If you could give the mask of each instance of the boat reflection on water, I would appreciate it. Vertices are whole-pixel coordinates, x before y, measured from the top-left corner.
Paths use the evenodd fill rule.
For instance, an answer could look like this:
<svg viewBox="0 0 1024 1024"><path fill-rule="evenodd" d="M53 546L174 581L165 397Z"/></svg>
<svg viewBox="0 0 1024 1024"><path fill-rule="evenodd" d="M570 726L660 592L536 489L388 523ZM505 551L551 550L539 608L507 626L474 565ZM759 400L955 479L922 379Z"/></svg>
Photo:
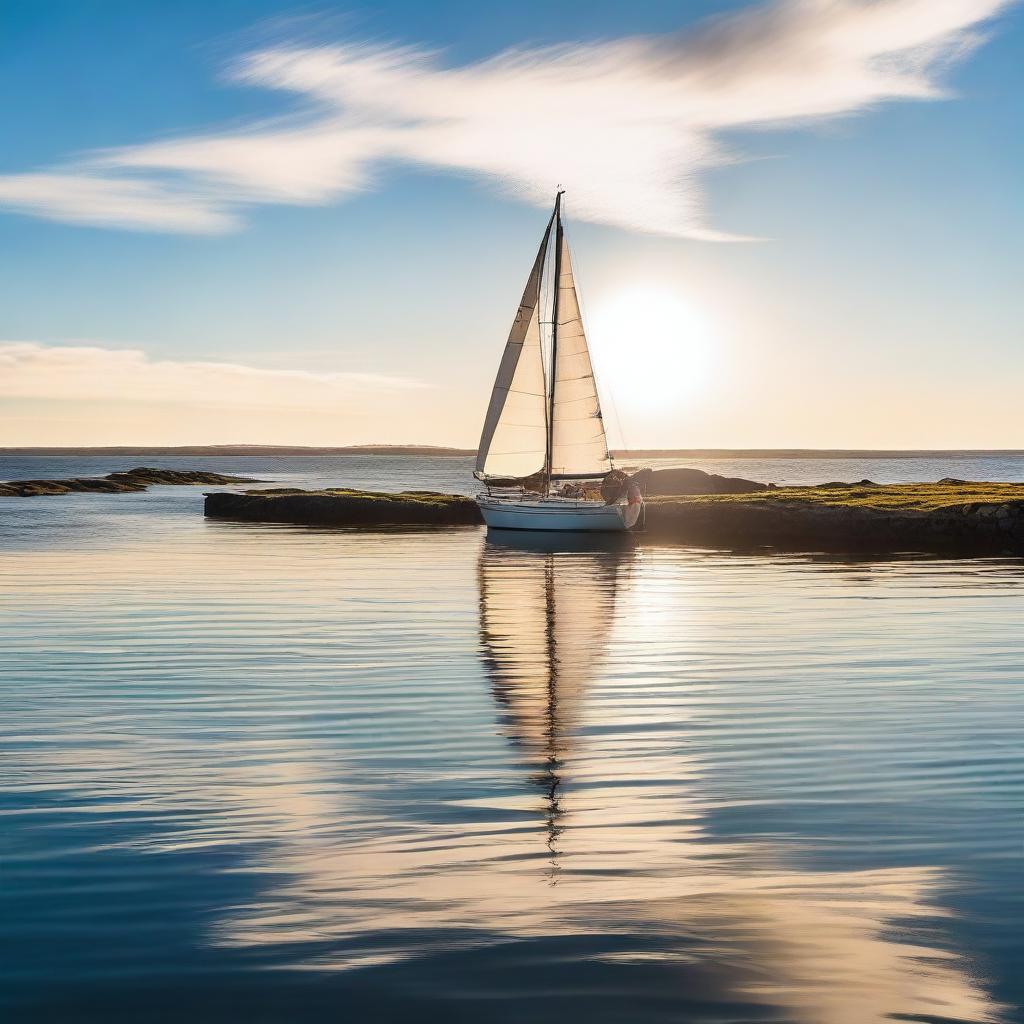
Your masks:
<svg viewBox="0 0 1024 1024"><path fill-rule="evenodd" d="M503 729L533 770L532 779L544 794L547 838L551 859L550 880L557 881L561 809L560 798L563 747L573 728L587 686L600 664L612 626L618 577L633 546L629 536L491 530L479 560L480 625L482 652L496 702L502 710Z"/></svg>

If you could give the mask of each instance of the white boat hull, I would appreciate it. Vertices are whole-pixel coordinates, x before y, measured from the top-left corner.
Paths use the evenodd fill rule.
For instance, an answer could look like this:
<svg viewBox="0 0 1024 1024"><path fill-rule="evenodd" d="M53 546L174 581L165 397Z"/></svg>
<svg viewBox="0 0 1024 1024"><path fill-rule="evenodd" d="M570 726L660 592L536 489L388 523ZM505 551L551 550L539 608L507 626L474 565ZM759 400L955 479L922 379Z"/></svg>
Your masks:
<svg viewBox="0 0 1024 1024"><path fill-rule="evenodd" d="M479 495L476 499L488 528L507 530L590 532L620 532L633 528L639 516L640 505L617 504L609 505L599 502L557 498L515 499Z"/></svg>

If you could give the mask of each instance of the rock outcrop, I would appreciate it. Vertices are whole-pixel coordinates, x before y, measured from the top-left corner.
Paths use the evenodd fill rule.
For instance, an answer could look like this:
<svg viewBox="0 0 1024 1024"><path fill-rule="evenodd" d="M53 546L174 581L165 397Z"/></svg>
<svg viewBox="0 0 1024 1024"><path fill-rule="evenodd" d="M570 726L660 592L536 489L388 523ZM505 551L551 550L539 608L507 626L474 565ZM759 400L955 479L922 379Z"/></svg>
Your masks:
<svg viewBox="0 0 1024 1024"><path fill-rule="evenodd" d="M744 550L771 548L780 550L849 553L927 552L960 556L1024 554L1024 499L1000 503L972 503L950 508L922 510L822 504L806 501L746 501L714 502L698 498L690 501L657 500L646 504L646 531L651 537L699 545Z"/></svg>
<svg viewBox="0 0 1024 1024"><path fill-rule="evenodd" d="M643 469L632 477L647 496L671 496L752 493L769 489L771 485L741 478L726 477L691 468L669 468L665 469Z"/></svg>
<svg viewBox="0 0 1024 1024"><path fill-rule="evenodd" d="M140 467L128 471L112 473L100 478L75 478L44 480L20 480L0 482L0 497L27 497L60 495L72 493L123 493L144 491L151 485L220 485L257 482L253 479L203 471L182 471Z"/></svg>
<svg viewBox="0 0 1024 1024"><path fill-rule="evenodd" d="M964 482L947 479L937 483L879 484L867 480L854 484L834 483L809 487L778 488L751 495L727 495L653 500L647 504L646 527L652 535L696 544L745 549L770 547L787 550L878 553L919 551L963 556L1024 553L1024 484Z"/></svg>
<svg viewBox="0 0 1024 1024"><path fill-rule="evenodd" d="M472 498L426 491L391 493L335 489L320 491L306 491L286 489L270 489L239 493L213 492L206 495L204 514L212 518L305 525L345 527L400 526L423 527L473 525L483 523L477 503Z"/></svg>

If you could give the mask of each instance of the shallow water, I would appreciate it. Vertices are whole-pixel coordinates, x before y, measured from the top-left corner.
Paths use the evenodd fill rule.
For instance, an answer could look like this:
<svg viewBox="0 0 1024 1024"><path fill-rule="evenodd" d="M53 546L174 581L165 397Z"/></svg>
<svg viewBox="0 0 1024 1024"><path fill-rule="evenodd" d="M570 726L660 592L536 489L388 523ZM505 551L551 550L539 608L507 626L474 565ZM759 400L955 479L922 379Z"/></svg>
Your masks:
<svg viewBox="0 0 1024 1024"><path fill-rule="evenodd" d="M1024 611L1024 564L1008 560L847 560L801 556L739 556L679 547L496 543L476 529L371 534L203 522L200 489L155 488L147 494L4 500L0 505L0 1016L15 1021L568 1021L780 1021L862 1024L892 1020L1021 1020L1024 675L1019 626ZM367 460L253 471L291 481L469 489L462 460ZM911 479L903 462L861 473L820 466L816 478ZM22 470L3 459L0 477L71 474ZM947 465L927 476L981 476ZM91 467L94 474L153 459Z"/></svg>

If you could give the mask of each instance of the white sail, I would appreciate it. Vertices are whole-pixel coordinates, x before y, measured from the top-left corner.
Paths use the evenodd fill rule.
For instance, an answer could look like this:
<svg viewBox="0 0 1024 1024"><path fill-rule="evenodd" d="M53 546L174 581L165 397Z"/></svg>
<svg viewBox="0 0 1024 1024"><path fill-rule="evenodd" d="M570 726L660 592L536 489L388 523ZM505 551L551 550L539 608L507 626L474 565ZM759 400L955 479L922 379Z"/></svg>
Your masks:
<svg viewBox="0 0 1024 1024"><path fill-rule="evenodd" d="M544 263L553 217L545 233L510 332L492 392L477 453L476 472L485 476L518 478L530 476L544 468L547 444L547 392L541 338L539 303Z"/></svg>
<svg viewBox="0 0 1024 1024"><path fill-rule="evenodd" d="M554 389L550 472L552 477L582 475L600 476L608 472L611 466L598 394L577 295L568 244L560 229L556 235L561 248L557 301L557 339L553 377Z"/></svg>

